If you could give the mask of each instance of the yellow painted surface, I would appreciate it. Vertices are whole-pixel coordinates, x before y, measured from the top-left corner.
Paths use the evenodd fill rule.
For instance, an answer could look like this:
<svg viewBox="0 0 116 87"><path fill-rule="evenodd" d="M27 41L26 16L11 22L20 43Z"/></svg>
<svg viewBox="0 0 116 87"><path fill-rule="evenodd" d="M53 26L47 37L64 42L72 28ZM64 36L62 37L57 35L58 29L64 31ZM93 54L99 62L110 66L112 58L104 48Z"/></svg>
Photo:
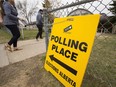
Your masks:
<svg viewBox="0 0 116 87"><path fill-rule="evenodd" d="M100 16L101 15L88 15L86 16L77 16L61 18L56 18L54 22L54 24L52 30L51 36L49 41L49 45L47 54L44 67L45 67L46 70L51 72L65 87L80 87L82 82L83 78L86 68L89 58L92 48L98 24Z"/></svg>

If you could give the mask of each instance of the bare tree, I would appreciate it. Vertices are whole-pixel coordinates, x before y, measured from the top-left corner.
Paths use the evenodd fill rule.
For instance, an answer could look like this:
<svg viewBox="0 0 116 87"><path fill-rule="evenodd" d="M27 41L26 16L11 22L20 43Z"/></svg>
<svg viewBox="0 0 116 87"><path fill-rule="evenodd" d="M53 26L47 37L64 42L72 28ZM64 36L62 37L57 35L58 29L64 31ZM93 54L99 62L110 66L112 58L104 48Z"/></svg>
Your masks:
<svg viewBox="0 0 116 87"><path fill-rule="evenodd" d="M47 8L51 8L51 2L48 0L44 0L44 2L43 7L49 9Z"/></svg>
<svg viewBox="0 0 116 87"><path fill-rule="evenodd" d="M31 20L33 15L35 15L35 13L36 13L38 9L38 5L39 3L37 1L33 3L27 3L27 0L22 1L24 2L18 1L16 5L16 6L19 12L19 16L20 15L25 18L28 24L32 22L32 20Z"/></svg>
<svg viewBox="0 0 116 87"><path fill-rule="evenodd" d="M60 6L61 2L61 0L44 0L44 2L43 7L49 9L47 8L51 9L57 6Z"/></svg>
<svg viewBox="0 0 116 87"><path fill-rule="evenodd" d="M56 4L59 5L59 2L56 0L44 0L44 2L43 7L47 9L52 9ZM50 19L48 19L50 23L53 23L55 16L56 15L50 13L48 14L49 18Z"/></svg>

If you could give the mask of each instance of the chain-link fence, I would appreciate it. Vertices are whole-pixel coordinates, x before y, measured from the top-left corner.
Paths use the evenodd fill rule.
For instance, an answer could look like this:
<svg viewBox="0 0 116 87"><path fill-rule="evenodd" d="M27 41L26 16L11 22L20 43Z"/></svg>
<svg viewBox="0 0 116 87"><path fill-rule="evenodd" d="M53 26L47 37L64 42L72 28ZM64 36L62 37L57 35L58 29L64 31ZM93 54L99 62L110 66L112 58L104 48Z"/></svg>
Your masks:
<svg viewBox="0 0 116 87"><path fill-rule="evenodd" d="M116 48L116 34L113 33L116 33L116 26L115 21L111 21L114 20L114 17L111 11L109 10L110 6L113 2L112 0L76 0L73 2L66 0L62 0L62 2L58 3L54 2L56 1L54 0L52 4L52 6L53 8L48 9L44 11L44 27L46 34L46 42L48 45L49 37L49 28L51 29L53 19L56 17L63 17L77 15L97 14L101 14L100 22L98 28L97 33L96 31L96 36L94 44L90 58L89 62L84 79L82 85L82 87L115 87L116 85ZM46 48L47 50L47 46L46 44ZM52 16L52 17L50 16L51 14ZM88 22L90 22L89 20Z"/></svg>

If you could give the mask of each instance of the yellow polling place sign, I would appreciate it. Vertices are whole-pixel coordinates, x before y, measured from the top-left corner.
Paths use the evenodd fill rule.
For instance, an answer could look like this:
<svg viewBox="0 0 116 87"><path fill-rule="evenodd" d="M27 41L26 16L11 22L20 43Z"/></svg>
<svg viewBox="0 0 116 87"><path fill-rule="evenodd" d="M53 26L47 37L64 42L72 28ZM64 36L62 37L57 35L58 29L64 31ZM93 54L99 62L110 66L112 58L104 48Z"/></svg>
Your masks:
<svg viewBox="0 0 116 87"><path fill-rule="evenodd" d="M84 75L89 58L92 48L93 43L97 28L100 16L100 15L95 14L97 15L78 16L69 17L61 18L56 18L54 21L54 23L49 41L49 44L46 58L44 67L45 67L46 70L51 72L65 87L81 87L82 80Z"/></svg>

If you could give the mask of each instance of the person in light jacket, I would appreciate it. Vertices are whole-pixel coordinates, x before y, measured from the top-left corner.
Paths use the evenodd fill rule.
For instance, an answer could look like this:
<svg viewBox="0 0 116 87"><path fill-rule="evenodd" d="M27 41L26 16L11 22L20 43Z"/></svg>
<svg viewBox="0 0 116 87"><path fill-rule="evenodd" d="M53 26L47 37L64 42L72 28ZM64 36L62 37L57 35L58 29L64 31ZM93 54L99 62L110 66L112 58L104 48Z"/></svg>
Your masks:
<svg viewBox="0 0 116 87"><path fill-rule="evenodd" d="M13 45L14 49L14 51L19 50L17 47L17 42L20 36L19 26L18 28L19 23L18 20L24 20L22 19L16 16L18 16L18 13L14 3L14 0L1 0L2 4L1 6L3 19L3 24L9 29L13 36L12 37L8 43L6 45L5 43L5 48L10 51L12 51L11 45Z"/></svg>

